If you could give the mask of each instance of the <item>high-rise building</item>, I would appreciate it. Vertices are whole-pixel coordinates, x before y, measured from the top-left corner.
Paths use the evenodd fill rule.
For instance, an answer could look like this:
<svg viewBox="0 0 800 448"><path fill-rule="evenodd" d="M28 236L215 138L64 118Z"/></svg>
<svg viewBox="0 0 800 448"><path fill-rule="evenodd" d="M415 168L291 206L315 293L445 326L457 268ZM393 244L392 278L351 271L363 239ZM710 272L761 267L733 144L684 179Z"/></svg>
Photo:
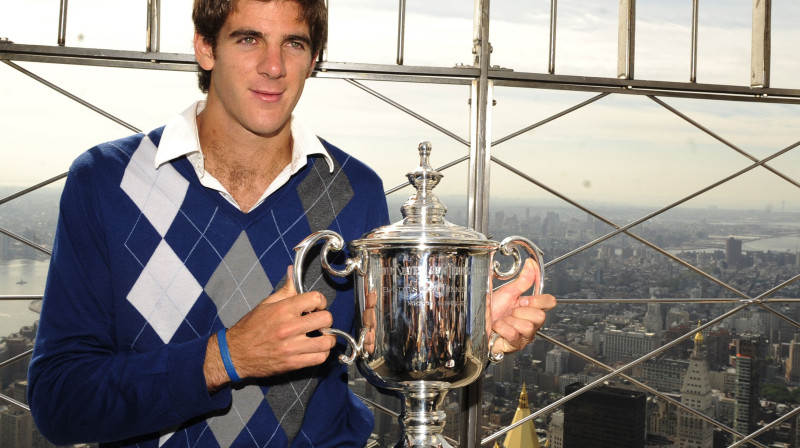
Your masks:
<svg viewBox="0 0 800 448"><path fill-rule="evenodd" d="M800 383L800 334L795 333L794 338L790 344L788 357L785 368L787 382L795 384Z"/></svg>
<svg viewBox="0 0 800 448"><path fill-rule="evenodd" d="M677 406L659 397L653 397L648 403L647 427L648 437L652 435L664 437L671 440L676 440L677 436Z"/></svg>
<svg viewBox="0 0 800 448"><path fill-rule="evenodd" d="M734 268L738 267L742 258L742 241L738 240L731 236L726 242L725 260L729 268Z"/></svg>
<svg viewBox="0 0 800 448"><path fill-rule="evenodd" d="M548 352L547 353L545 364L545 372L556 376L567 372L568 360L568 352L559 347L556 347Z"/></svg>
<svg viewBox="0 0 800 448"><path fill-rule="evenodd" d="M0 240L2 243L2 249L0 252L0 259L5 260L9 260L13 258L11 247L11 242L12 242L11 238L5 235L0 235Z"/></svg>
<svg viewBox="0 0 800 448"><path fill-rule="evenodd" d="M564 448L616 448L620 447L635 448L644 448L646 439L646 394L641 391L625 389L608 386L600 386L582 393L564 404L564 425L563 436ZM583 387L582 383L574 383L566 386L566 393L570 394Z"/></svg>
<svg viewBox="0 0 800 448"><path fill-rule="evenodd" d="M741 335L738 342L738 348L735 363L736 378L735 383L735 395L734 424L733 429L743 434L748 434L755 431L757 427L759 404L758 400L760 359L759 354L761 339L759 335Z"/></svg>
<svg viewBox="0 0 800 448"><path fill-rule="evenodd" d="M17 356L32 348L32 341L18 334L13 334L5 337L5 347L0 348L0 360L5 360ZM4 387L17 379L26 377L27 371L27 365L22 362L17 362L9 365L0 370L0 379Z"/></svg>
<svg viewBox="0 0 800 448"><path fill-rule="evenodd" d="M54 448L54 446L44 438L35 426L30 412L19 407L13 404L9 404L0 411L0 447L7 448ZM9 386L5 392L7 396L22 403L26 402L27 388L27 381L16 381Z"/></svg>
<svg viewBox="0 0 800 448"><path fill-rule="evenodd" d="M14 405L10 405L0 412L0 445L4 448L30 448L33 444L34 424L30 413Z"/></svg>
<svg viewBox="0 0 800 448"><path fill-rule="evenodd" d="M495 214L495 228L498 229L502 229L505 223L505 212L503 211L497 211Z"/></svg>
<svg viewBox="0 0 800 448"><path fill-rule="evenodd" d="M712 417L712 392L709 377L704 338L701 332L697 332L694 338L694 349L690 358L689 367L684 377L683 385L681 389L681 403L703 415ZM680 409L678 416L678 448L713 448L713 441L714 429L710 422L684 409Z"/></svg>
<svg viewBox="0 0 800 448"><path fill-rule="evenodd" d="M603 351L608 362L611 363L619 361L631 361L647 354L660 347L658 339L654 333L638 331L624 331L613 329L607 329L605 332L605 342Z"/></svg>
<svg viewBox="0 0 800 448"><path fill-rule="evenodd" d="M564 418L564 413L560 410L552 413L550 424L548 430L548 440L547 445L551 448L564 448L563 440Z"/></svg>
<svg viewBox="0 0 800 448"><path fill-rule="evenodd" d="M559 214L554 212L547 212L547 213L542 226L542 234L545 236L559 236L561 224Z"/></svg>
<svg viewBox="0 0 800 448"><path fill-rule="evenodd" d="M32 247L24 243L22 254L24 259L35 259L37 254L36 250ZM34 243L38 243L38 238L34 229L26 228L23 232L23 237Z"/></svg>
<svg viewBox="0 0 800 448"><path fill-rule="evenodd" d="M683 380L689 367L689 362L685 360L679 360L663 358L652 358L645 361L639 365L639 375L644 382L661 392L670 393L679 393L683 384Z"/></svg>
<svg viewBox="0 0 800 448"><path fill-rule="evenodd" d="M534 424L534 421L531 419L516 427L507 433L503 443L503 448L541 448ZM511 423L512 425L531 415L528 399L526 386L523 382L523 387L520 395L518 407Z"/></svg>
<svg viewBox="0 0 800 448"><path fill-rule="evenodd" d="M646 330L655 334L660 337L663 329L663 322L661 310L661 305L658 303L649 303L647 306L647 310L643 322Z"/></svg>
<svg viewBox="0 0 800 448"><path fill-rule="evenodd" d="M487 373L493 373L495 382L515 382L515 366L517 355L517 353L510 353L503 358L502 362L490 364L489 369Z"/></svg>
<svg viewBox="0 0 800 448"><path fill-rule="evenodd" d="M687 310L681 307L673 307L668 310L666 320L666 324L668 328L677 327L690 324L690 316Z"/></svg>

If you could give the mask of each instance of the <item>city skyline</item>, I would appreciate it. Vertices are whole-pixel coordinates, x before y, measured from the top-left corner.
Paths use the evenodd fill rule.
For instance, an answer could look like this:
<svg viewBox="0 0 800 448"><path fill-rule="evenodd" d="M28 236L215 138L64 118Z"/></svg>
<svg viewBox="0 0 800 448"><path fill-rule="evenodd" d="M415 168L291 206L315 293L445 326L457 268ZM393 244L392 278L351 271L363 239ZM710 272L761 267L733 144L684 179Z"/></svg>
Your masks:
<svg viewBox="0 0 800 448"><path fill-rule="evenodd" d="M629 361L624 351L609 344L625 344L627 334L635 335L648 325L663 326L658 346L695 329L698 320L705 322L733 307L734 297L729 304L692 303L699 297L728 297L724 290L713 290L712 284L686 274L671 261L644 247L637 250L630 240L615 238L606 244L616 250L607 250L601 245L564 261L547 271L546 290L556 293L564 302L551 313L542 334L608 363ZM561 367L548 367L548 355L554 346L540 339L531 349L493 368L484 383L484 390L492 397L491 405L484 405L487 436L509 424L519 396L518 388L526 384L530 392L532 412L560 397L561 389L572 381L590 382L605 373L570 354L560 356ZM604 233L604 225L580 211L563 207L554 209L512 206L492 216L493 238L500 238L511 232L525 235L544 247L547 261ZM778 213L761 212L751 216L719 210L680 210L646 225L643 234L648 240L659 241L665 247L672 247L692 236L706 238L720 228L744 230L763 235L775 231ZM726 258L726 247L711 253L684 252L680 257L711 271L718 277L743 291L756 295L774 286L788 273L797 272L799 259L795 251L788 259L782 251L750 253L738 260ZM29 225L31 215L46 229L55 225L57 193L55 189L47 195L40 193L1 206L2 226L17 229L19 224L8 221L15 217ZM768 319L768 312L748 310L722 322L710 332L743 333L757 331L766 333L780 345L792 337L786 321ZM653 295L660 297L685 297L685 304L657 304L661 314L654 320L646 317L651 307L641 304L579 304L581 299L644 299ZM721 392L726 374L730 378L733 373L717 373L727 358L715 348L712 379ZM684 368L664 365L645 369L634 377L643 379L669 371L681 373ZM621 207L608 209L610 217L623 221L638 214L637 208ZM457 435L458 408L448 407L448 430ZM661 358L681 360L689 355L681 346L664 354ZM800 289L790 284L777 297L800 297ZM355 382L354 388L376 399L374 387ZM456 219L465 216L464 207L449 206ZM43 229L39 237L44 245L53 235ZM780 309L796 319L796 310ZM380 426L390 433L393 418L388 417L389 426ZM655 428L648 433L657 435L667 430ZM658 385L657 390L668 392L667 385ZM539 429L547 428L547 424L538 424ZM647 384L656 385L649 378Z"/></svg>
<svg viewBox="0 0 800 448"><path fill-rule="evenodd" d="M609 371L566 350L549 356L556 341L614 367L633 360L625 344L645 340L657 349L679 337L683 342L626 372L662 393L678 396L692 360L692 329L746 303L750 306L704 330L712 394L692 396L713 401L714 418L733 428L736 413L735 360L742 334L763 333L770 341L759 348L770 354L758 379L800 391L789 370L800 351L792 341L796 327L751 301L800 273L800 189L800 149L796 149L630 229L631 233L669 251L673 260L627 235L618 235L548 267L545 289L563 301L549 316L541 337L526 350L491 368L484 381L484 437L510 424L523 384L527 384L532 413L563 397L567 384L594 381ZM794 105L663 97L661 104L645 95L611 95L492 148L493 157L618 225L628 224L754 164L750 156L761 160L800 141L800 107ZM1 132L0 198L63 172L77 155L98 143L131 134L131 130L103 118L7 66L0 63ZM433 141L432 165L439 166L468 155L469 148L339 79L309 79L297 114L319 134L375 168L387 189L406 183L405 174L418 164L417 142ZM201 96L193 73L18 62L22 66L145 131L161 125ZM493 162L488 217L490 239L520 233L542 246L547 263L613 231L612 227ZM559 6L556 67L557 75L616 77L617 2L561 0ZM637 4L636 80L687 82L690 70L691 3L639 0ZM748 86L750 74L751 3L705 0L700 5L698 83ZM405 66L450 66L472 63L472 2L445 0L408 5ZM328 61L394 64L398 2L339 0L332 2ZM491 64L516 72L547 73L549 0L492 2ZM145 3L87 0L70 4L67 46L144 51ZM594 97L596 93L495 86L491 140L497 140ZM368 86L414 110L462 138L469 139L469 86L363 81ZM50 246L61 182L0 205L0 227ZM48 0L28 0L0 5L0 37L24 44L55 45L58 5ZM773 4L772 87L798 90L800 65L793 42L800 40L800 4ZM190 0L162 2L162 52L191 52ZM467 161L449 168L435 192L449 208L448 221L467 224ZM648 434L679 439L674 405L653 394L648 395ZM792 299L800 299L800 282L794 281L766 297L765 305L797 322L800 314ZM767 399L759 411L767 424L782 415L791 400ZM793 419L767 435L800 447L788 434L800 434L800 422ZM448 435L458 435L458 393L448 395ZM399 219L399 206L412 192L405 187L387 197L392 220ZM350 386L382 405L398 405L356 379ZM375 434L388 441L396 418L381 416ZM713 138L666 108L671 106L725 140ZM782 244L773 250L747 249L758 239ZM8 256L31 255L16 242L8 245ZM608 381L612 387L635 387L619 376ZM538 418L557 428L551 412ZM681 263L695 267L719 281L709 280ZM539 430L553 430L536 421Z"/></svg>

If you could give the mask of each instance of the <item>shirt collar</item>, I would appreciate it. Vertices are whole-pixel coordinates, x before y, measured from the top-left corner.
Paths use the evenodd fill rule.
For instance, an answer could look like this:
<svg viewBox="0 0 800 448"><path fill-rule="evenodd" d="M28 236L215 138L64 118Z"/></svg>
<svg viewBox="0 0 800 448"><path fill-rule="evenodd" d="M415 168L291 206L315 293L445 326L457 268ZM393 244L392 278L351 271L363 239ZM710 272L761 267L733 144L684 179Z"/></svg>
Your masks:
<svg viewBox="0 0 800 448"><path fill-rule="evenodd" d="M202 178L205 174L202 152L199 140L196 117L205 108L205 101L201 100L193 104L179 115L173 118L166 126L162 134L155 158L155 168L157 169L163 164L183 156L189 156L199 177ZM293 141L292 160L289 166L291 174L295 174L306 165L308 156L319 154L324 157L332 174L334 167L334 163L330 155L311 129L292 114L291 121L291 130Z"/></svg>

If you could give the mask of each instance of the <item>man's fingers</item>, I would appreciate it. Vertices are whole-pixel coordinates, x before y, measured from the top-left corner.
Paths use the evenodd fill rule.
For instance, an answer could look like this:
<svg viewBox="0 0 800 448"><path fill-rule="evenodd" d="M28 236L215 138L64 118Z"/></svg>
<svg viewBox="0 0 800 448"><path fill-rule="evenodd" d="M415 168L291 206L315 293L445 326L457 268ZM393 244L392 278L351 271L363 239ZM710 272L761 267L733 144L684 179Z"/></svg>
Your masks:
<svg viewBox="0 0 800 448"><path fill-rule="evenodd" d="M492 350L493 353L509 353L521 350L528 342L523 340L520 334L514 326L508 323L504 318L495 322L492 328L492 330L500 336L495 343Z"/></svg>
<svg viewBox="0 0 800 448"><path fill-rule="evenodd" d="M530 258L526 260L521 271L517 277L494 291L492 295L492 311L495 316L502 315L506 315L511 308L517 304L517 299L519 299L521 294L530 289L538 275L539 270L535 262Z"/></svg>
<svg viewBox="0 0 800 448"><path fill-rule="evenodd" d="M500 336L493 348L493 352L497 353L502 352L508 353L520 350L534 340L536 332L541 328L545 321L546 315L544 311L538 308L522 307L518 307L513 310L511 316L506 316L493 322L492 330Z"/></svg>
<svg viewBox="0 0 800 448"><path fill-rule="evenodd" d="M297 292L294 286L293 277L293 265L288 265L286 273L285 281L281 288L276 290L268 297L264 300L268 303L272 303L297 295Z"/></svg>
<svg viewBox="0 0 800 448"><path fill-rule="evenodd" d="M509 323L512 323L515 327L520 328L513 319L527 321L534 325L536 330L544 324L546 317L546 312L540 308L534 307L517 307L511 310L511 316L507 316Z"/></svg>
<svg viewBox="0 0 800 448"><path fill-rule="evenodd" d="M511 290L509 292L517 296L523 293L532 287L534 282L539 277L539 269L535 262L532 258L527 258L519 275L513 280L502 287L501 289L507 287Z"/></svg>
<svg viewBox="0 0 800 448"><path fill-rule="evenodd" d="M557 301L553 295L547 294L541 294L543 295L529 296L520 299L520 303L522 306L536 308L544 311L548 311L552 309L557 305ZM527 301L527 303L523 303L523 299Z"/></svg>

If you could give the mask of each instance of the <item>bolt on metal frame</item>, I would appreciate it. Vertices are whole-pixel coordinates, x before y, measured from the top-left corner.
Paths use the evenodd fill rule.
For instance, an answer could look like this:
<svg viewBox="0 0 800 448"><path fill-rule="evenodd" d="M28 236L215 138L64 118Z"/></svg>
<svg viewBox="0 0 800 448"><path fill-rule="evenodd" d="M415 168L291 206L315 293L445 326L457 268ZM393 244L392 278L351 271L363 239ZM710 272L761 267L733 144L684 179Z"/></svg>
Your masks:
<svg viewBox="0 0 800 448"><path fill-rule="evenodd" d="M800 104L800 90L770 88L771 0L754 0L750 87L697 83L698 13L699 0L693 0L689 82L638 81L634 76L636 0L620 0L619 7L617 78L555 75L557 0L550 1L548 69L546 74L517 72L490 66L491 49L489 27L490 0L474 0L473 64L454 67L404 66L406 0L399 0L396 65L365 64L327 61L327 49L321 53L314 77L341 79L441 132L469 148L469 154L441 166L443 170L468 161L468 225L483 233L488 233L490 194L490 167L494 163L615 229L575 250L545 263L550 267L619 234L624 234L728 291L739 298L722 299L560 300L561 304L616 303L730 303L738 306L644 356L618 368L606 365L541 332L538 337L608 371L605 375L572 394L534 412L525 420L480 440L481 402L481 382L468 387L463 392L460 442L460 446L475 447L488 444L522 423L552 411L570 399L608 380L618 376L739 438L732 446L747 444L764 447L754 438L800 413L799 407L752 434L741 434L624 373L634 366L665 351L746 308L756 306L785 320L798 329L799 323L769 306L778 303L795 303L800 299L768 298L800 278L800 273L754 298L633 233L633 228L749 171L762 168L798 188L799 181L766 163L800 146L800 140L762 159L754 157L665 102L663 97L723 100L762 103ZM611 94L644 95L693 126L750 160L752 164L652 213L624 225L617 224L544 184L491 153L494 147L596 102ZM135 132L139 129L26 70L12 61L39 62L158 70L191 71L196 70L193 54L160 53L161 0L147 0L146 52L70 47L66 45L68 0L60 0L57 46L24 45L0 39L0 61L107 118ZM420 114L362 84L361 80L470 85L470 141L465 140ZM493 86L597 92L596 96L495 141L491 140ZM0 199L0 205L64 178L62 174ZM50 250L1 227L1 233L47 254ZM42 297L0 295L0 300L30 300ZM29 351L0 364L0 368L27 358ZM25 405L1 394L0 399L26 409ZM386 190L388 194L403 188L402 184ZM379 411L392 412L372 403Z"/></svg>

